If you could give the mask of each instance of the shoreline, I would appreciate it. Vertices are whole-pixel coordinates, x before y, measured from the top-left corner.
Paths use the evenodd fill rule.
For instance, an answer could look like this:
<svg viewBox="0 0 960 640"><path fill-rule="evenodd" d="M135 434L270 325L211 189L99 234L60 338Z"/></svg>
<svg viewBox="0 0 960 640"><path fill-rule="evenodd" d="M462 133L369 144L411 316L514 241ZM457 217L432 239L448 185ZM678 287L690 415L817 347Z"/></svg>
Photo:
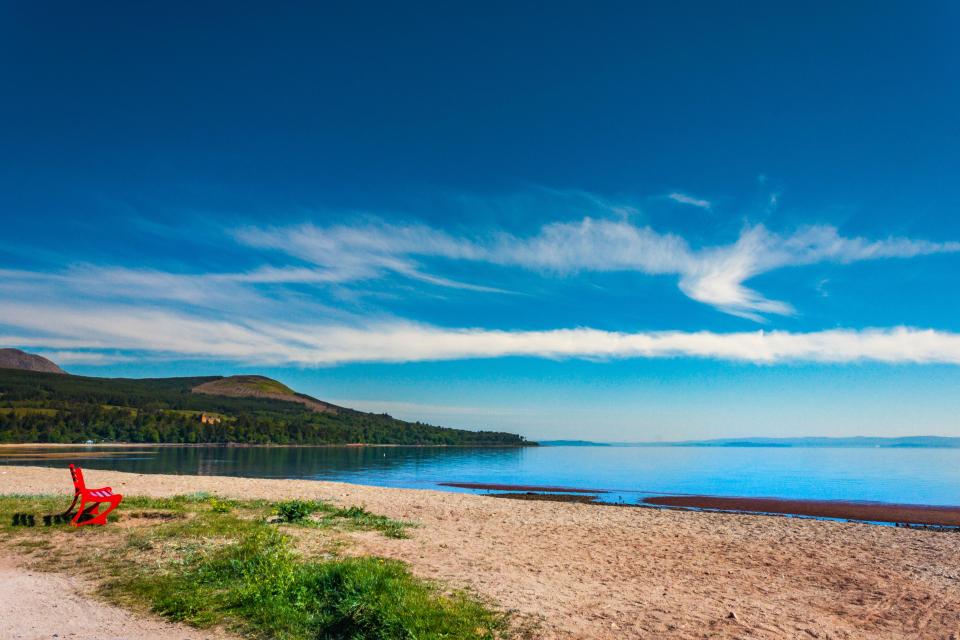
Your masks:
<svg viewBox="0 0 960 640"><path fill-rule="evenodd" d="M723 512L734 514L787 516L888 525L923 526L960 530L960 505L893 503L852 500L827 500L815 498L789 498L660 493L652 495L642 491L634 492L644 496L637 502L611 502L602 497L611 490L578 487L474 482L437 482L436 486L489 492L474 495L549 502L572 502L605 506ZM395 445L365 444L337 445L246 445L101 443L90 445L51 443L26 444L0 443L0 466L7 460L11 463L69 459L74 452L62 450L81 448L87 458L109 457L111 449L130 451L160 447L218 448L401 448L458 448L470 445ZM519 448L513 445L488 445L483 448ZM414 489L410 487L395 487L399 489Z"/></svg>
<svg viewBox="0 0 960 640"><path fill-rule="evenodd" d="M68 448L73 447L126 448L149 447L212 448L365 448L505 448L513 449L518 448L536 447L541 445L535 442L529 442L521 444L459 444L455 445L441 444L391 444L369 443L313 444L285 444L269 443L265 444L245 443L136 443L129 442L115 443L105 443L101 442L92 444L80 443L0 443L0 449L11 448Z"/></svg>
<svg viewBox="0 0 960 640"><path fill-rule="evenodd" d="M494 490L530 492L545 492L549 494L598 494L609 493L605 490L568 487L513 484L506 484L463 482L441 482L437 485L458 488L463 488L481 490Z"/></svg>

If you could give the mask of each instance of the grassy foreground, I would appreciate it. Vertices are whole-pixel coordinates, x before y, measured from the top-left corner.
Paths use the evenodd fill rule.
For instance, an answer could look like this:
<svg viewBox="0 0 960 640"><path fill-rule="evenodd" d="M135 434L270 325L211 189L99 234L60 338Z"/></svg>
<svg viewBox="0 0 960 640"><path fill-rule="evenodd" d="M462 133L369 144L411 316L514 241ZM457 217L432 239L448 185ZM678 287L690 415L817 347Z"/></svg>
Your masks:
<svg viewBox="0 0 960 640"><path fill-rule="evenodd" d="M506 637L506 617L465 593L444 591L436 585L414 577L402 562L370 557L345 557L338 552L348 542L342 532L354 530L373 530L390 537L406 537L408 525L355 507L346 509L316 501L231 501L196 495L160 499L128 497L117 512L117 523L103 527L12 527L12 514L18 512L49 515L67 506L61 496L0 496L0 543L21 553L36 552L41 565L61 571L79 571L98 581L101 593L109 600L136 609L145 606L169 618L201 627L220 625L257 637L283 639L489 639Z"/></svg>

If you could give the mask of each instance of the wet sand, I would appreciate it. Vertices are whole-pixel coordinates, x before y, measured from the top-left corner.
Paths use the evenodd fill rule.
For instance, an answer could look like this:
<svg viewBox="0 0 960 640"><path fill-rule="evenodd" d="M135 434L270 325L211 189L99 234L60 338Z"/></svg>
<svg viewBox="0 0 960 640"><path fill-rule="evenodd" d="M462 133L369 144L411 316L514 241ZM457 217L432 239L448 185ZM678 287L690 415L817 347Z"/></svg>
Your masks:
<svg viewBox="0 0 960 640"><path fill-rule="evenodd" d="M960 527L960 506L937 506L839 501L793 500L770 498L719 497L713 496L684 496L660 496L645 498L643 502L650 505L743 512L795 515L874 522L899 523L948 527Z"/></svg>
<svg viewBox="0 0 960 640"><path fill-rule="evenodd" d="M605 504L597 502L599 496L595 495L575 493L548 493L526 492L505 492L501 493L489 494L492 497L519 500L548 501L559 502L589 504ZM618 505L608 505L611 506L620 506Z"/></svg>
<svg viewBox="0 0 960 640"><path fill-rule="evenodd" d="M960 534L833 521L652 508L628 508L534 500L511 500L464 493L371 487L329 482L200 476L147 475L90 470L87 481L122 493L163 496L204 491L232 497L276 499L291 498L322 499L344 506L361 505L376 513L418 523L409 539L393 540L371 532L351 534L344 552L395 558L409 563L415 574L472 591L515 614L516 621L537 626L529 637L537 639L742 638L758 639L811 638L898 640L906 638L960 639ZM64 469L0 466L0 493L60 493L69 504L70 476Z"/></svg>

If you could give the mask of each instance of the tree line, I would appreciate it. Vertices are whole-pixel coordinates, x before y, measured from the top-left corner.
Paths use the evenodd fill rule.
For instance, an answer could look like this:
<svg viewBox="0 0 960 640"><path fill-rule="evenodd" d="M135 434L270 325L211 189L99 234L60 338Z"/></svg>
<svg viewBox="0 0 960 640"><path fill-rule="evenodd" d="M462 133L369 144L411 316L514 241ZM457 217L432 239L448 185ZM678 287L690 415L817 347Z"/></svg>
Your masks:
<svg viewBox="0 0 960 640"><path fill-rule="evenodd" d="M191 388L214 378L173 378L149 380L90 378L14 370L0 370L0 442L78 443L88 440L116 442L152 443L325 444L365 443L372 444L445 445L530 445L519 435L490 431L468 431L399 420L385 414L374 414L344 409L334 413L315 413L296 403L267 398L211 396L192 393ZM217 413L226 417L219 422L210 424L201 423L199 412Z"/></svg>

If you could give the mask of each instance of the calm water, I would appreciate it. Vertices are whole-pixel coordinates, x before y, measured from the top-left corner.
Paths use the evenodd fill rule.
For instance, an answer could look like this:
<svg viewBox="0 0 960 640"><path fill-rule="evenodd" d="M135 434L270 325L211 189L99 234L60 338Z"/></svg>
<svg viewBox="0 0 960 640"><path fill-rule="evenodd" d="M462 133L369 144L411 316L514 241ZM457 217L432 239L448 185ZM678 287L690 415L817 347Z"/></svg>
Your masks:
<svg viewBox="0 0 960 640"><path fill-rule="evenodd" d="M146 447L135 449L80 448L54 451L67 457L51 460L30 456L9 458L14 451L0 449L0 464L23 464L65 467L69 461L80 461L85 468L139 472L333 480L369 485L457 490L437 485L442 482L472 482L562 486L609 490L604 500L634 502L649 494L671 493L881 501L947 505L960 505L960 449L602 447L478 448L363 448L359 447L315 448ZM99 457L106 450L111 457Z"/></svg>

